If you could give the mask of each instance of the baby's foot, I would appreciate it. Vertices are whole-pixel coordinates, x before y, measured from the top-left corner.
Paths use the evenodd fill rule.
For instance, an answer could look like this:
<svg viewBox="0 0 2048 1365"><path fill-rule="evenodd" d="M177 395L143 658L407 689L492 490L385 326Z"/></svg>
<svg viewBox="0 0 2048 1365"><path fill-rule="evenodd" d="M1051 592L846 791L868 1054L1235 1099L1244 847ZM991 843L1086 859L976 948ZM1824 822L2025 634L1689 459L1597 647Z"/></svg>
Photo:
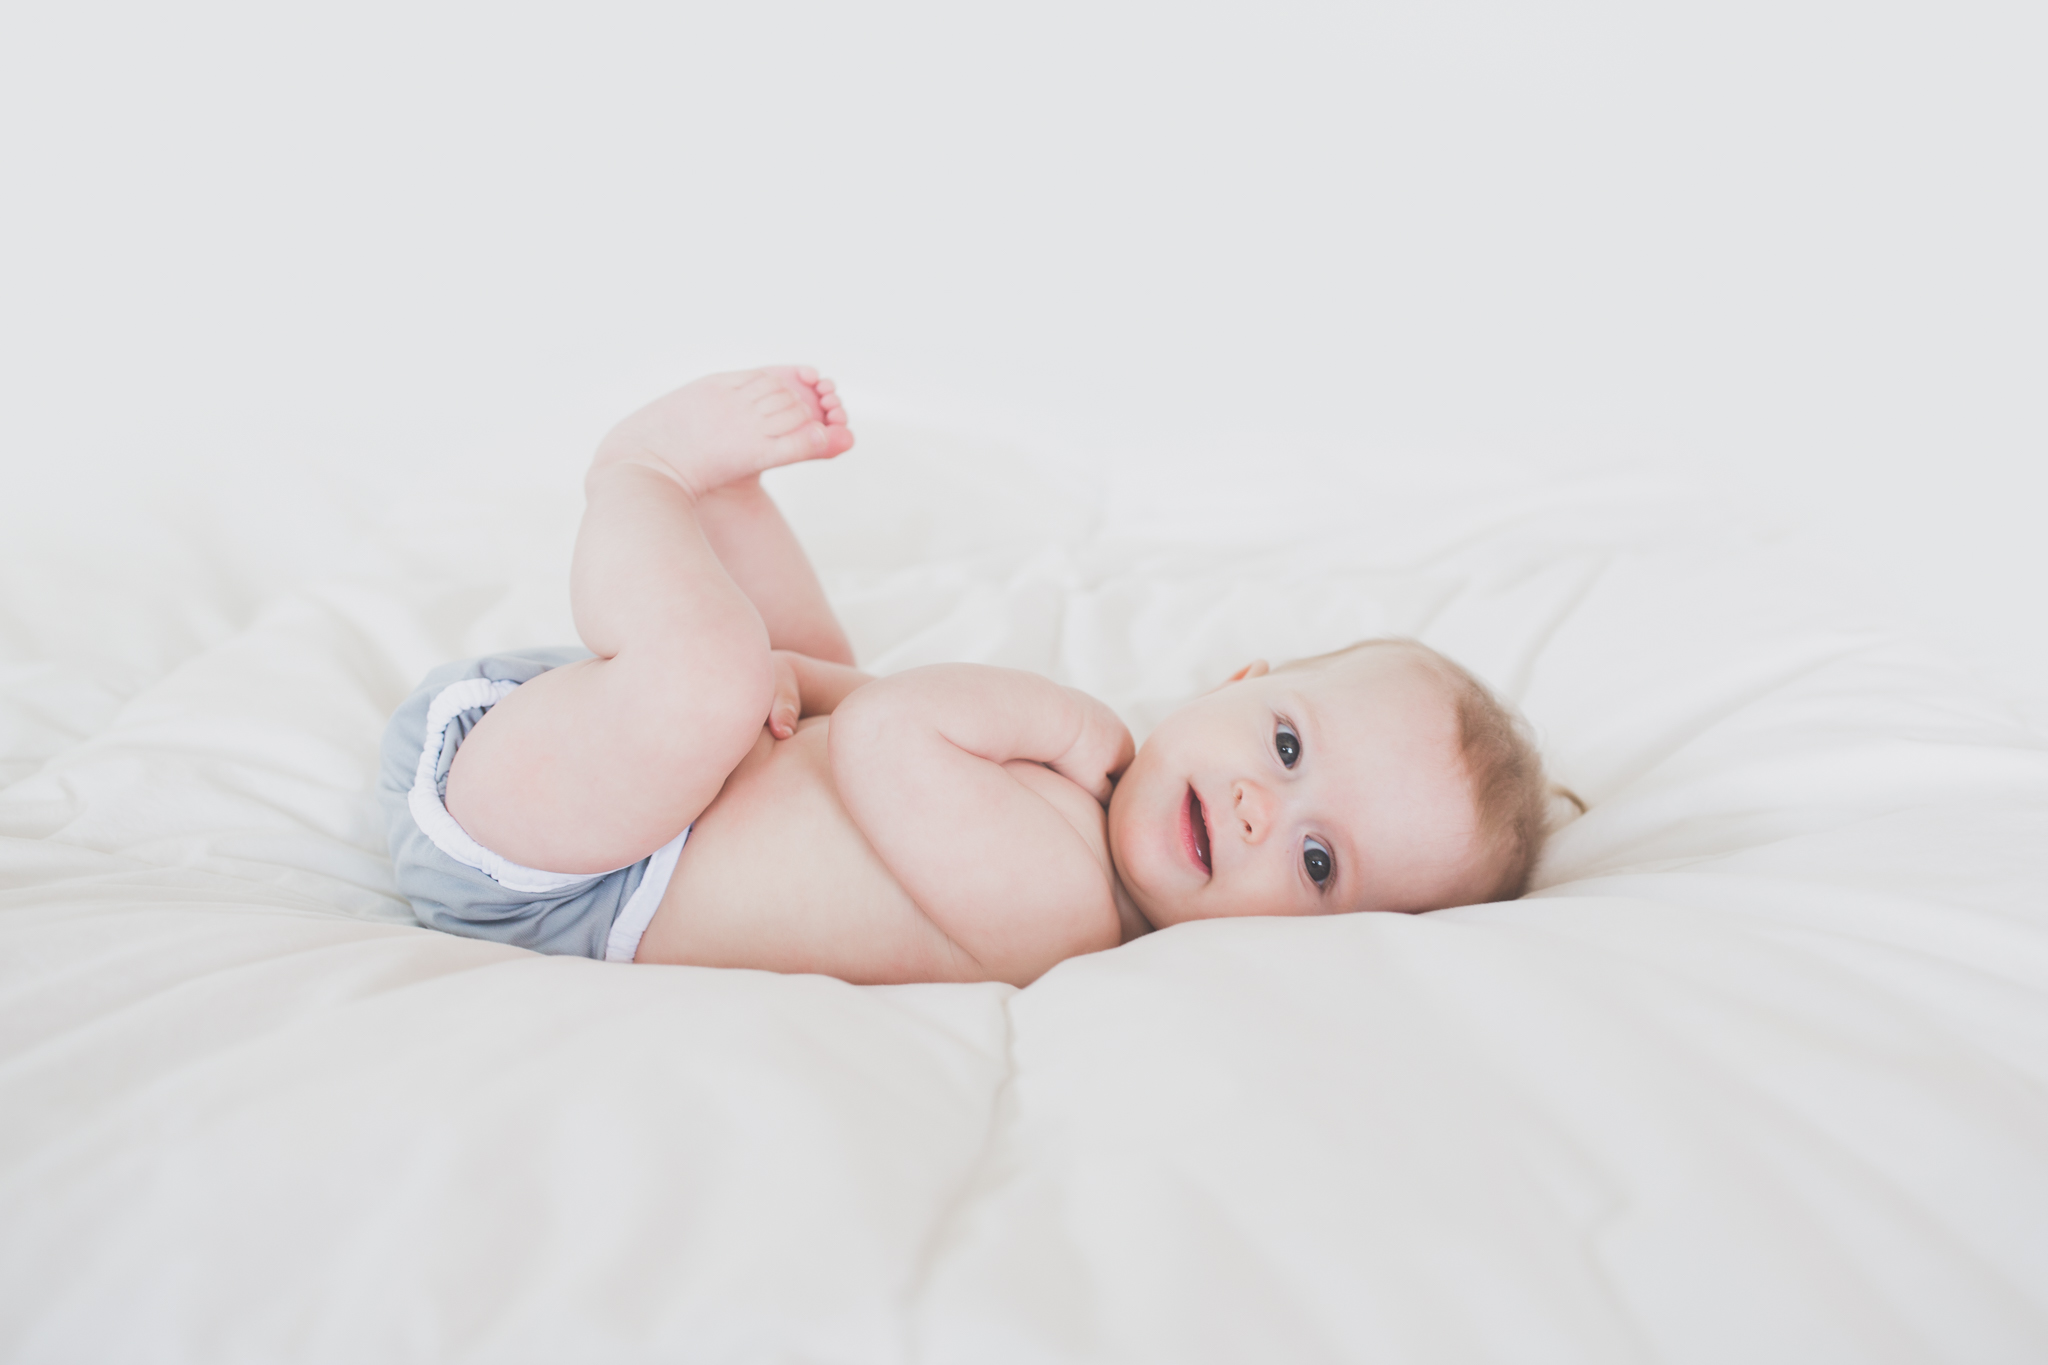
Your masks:
<svg viewBox="0 0 2048 1365"><path fill-rule="evenodd" d="M657 464L696 496L783 464L839 456L855 443L833 382L807 367L777 366L708 376L668 394L627 417L602 441L594 465L625 461Z"/></svg>

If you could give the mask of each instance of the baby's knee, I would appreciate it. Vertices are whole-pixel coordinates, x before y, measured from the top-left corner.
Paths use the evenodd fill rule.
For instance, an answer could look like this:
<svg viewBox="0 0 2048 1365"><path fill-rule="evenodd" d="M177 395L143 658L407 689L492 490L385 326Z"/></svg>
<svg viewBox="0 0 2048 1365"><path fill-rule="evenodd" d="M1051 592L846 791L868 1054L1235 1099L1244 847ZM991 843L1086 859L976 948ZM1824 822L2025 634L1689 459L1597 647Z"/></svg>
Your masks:
<svg viewBox="0 0 2048 1365"><path fill-rule="evenodd" d="M679 631L659 636L637 649L624 651L610 662L614 688L610 698L621 714L634 715L636 727L645 727L650 746L697 748L724 735L749 744L770 713L774 692L774 666L765 631L755 621L753 629Z"/></svg>

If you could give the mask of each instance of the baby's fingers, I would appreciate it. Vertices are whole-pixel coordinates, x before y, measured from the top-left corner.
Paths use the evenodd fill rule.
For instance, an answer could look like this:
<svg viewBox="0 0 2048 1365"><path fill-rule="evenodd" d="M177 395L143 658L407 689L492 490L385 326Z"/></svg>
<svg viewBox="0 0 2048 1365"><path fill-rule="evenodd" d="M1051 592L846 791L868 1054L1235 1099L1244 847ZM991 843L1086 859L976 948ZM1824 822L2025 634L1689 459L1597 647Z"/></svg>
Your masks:
<svg viewBox="0 0 2048 1365"><path fill-rule="evenodd" d="M1109 776L1112 783L1124 772L1135 759L1136 747L1134 738L1128 729L1119 722L1116 753L1109 771Z"/></svg>
<svg viewBox="0 0 2048 1365"><path fill-rule="evenodd" d="M1133 761L1134 745L1130 732L1110 708L1084 693L1074 692L1083 713L1082 732L1056 768L1106 806L1116 777Z"/></svg>
<svg viewBox="0 0 2048 1365"><path fill-rule="evenodd" d="M800 695L794 667L778 653L772 656L775 678L775 690L767 723L772 736L778 740L790 738L795 732L796 725L800 717Z"/></svg>
<svg viewBox="0 0 2048 1365"><path fill-rule="evenodd" d="M1135 746L1129 734L1124 732L1121 744L1098 784L1092 793L1099 803L1107 807L1117 781L1133 760Z"/></svg>

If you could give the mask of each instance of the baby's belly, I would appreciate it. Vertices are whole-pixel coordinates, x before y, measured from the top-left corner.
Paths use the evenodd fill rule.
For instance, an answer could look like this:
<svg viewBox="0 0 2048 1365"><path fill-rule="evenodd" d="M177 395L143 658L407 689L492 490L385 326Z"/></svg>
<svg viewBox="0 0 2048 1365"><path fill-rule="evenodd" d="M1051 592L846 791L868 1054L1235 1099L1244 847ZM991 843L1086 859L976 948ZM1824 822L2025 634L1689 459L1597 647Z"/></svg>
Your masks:
<svg viewBox="0 0 2048 1365"><path fill-rule="evenodd" d="M980 969L930 922L897 883L842 807L830 774L826 723L808 722L787 742L763 735L693 826L668 889L641 943L636 960L826 974L862 984L981 979Z"/></svg>

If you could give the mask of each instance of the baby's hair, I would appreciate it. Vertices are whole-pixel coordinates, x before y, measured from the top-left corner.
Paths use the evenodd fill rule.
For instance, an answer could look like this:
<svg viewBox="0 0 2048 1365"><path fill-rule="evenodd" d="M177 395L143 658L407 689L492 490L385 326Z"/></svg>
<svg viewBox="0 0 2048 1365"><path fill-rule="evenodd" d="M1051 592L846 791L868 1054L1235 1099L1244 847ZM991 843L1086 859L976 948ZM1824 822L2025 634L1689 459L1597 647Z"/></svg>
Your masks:
<svg viewBox="0 0 2048 1365"><path fill-rule="evenodd" d="M1288 668L1329 661L1365 648L1395 647L1408 650L1449 688L1458 720L1460 750L1472 787L1477 819L1477 837L1487 862L1500 868L1487 899L1504 900L1522 897L1550 829L1549 808L1552 796L1563 798L1584 814L1586 804L1567 788L1547 781L1539 752L1526 722L1466 669L1434 649L1413 639L1388 637L1364 640L1328 654L1292 661Z"/></svg>

